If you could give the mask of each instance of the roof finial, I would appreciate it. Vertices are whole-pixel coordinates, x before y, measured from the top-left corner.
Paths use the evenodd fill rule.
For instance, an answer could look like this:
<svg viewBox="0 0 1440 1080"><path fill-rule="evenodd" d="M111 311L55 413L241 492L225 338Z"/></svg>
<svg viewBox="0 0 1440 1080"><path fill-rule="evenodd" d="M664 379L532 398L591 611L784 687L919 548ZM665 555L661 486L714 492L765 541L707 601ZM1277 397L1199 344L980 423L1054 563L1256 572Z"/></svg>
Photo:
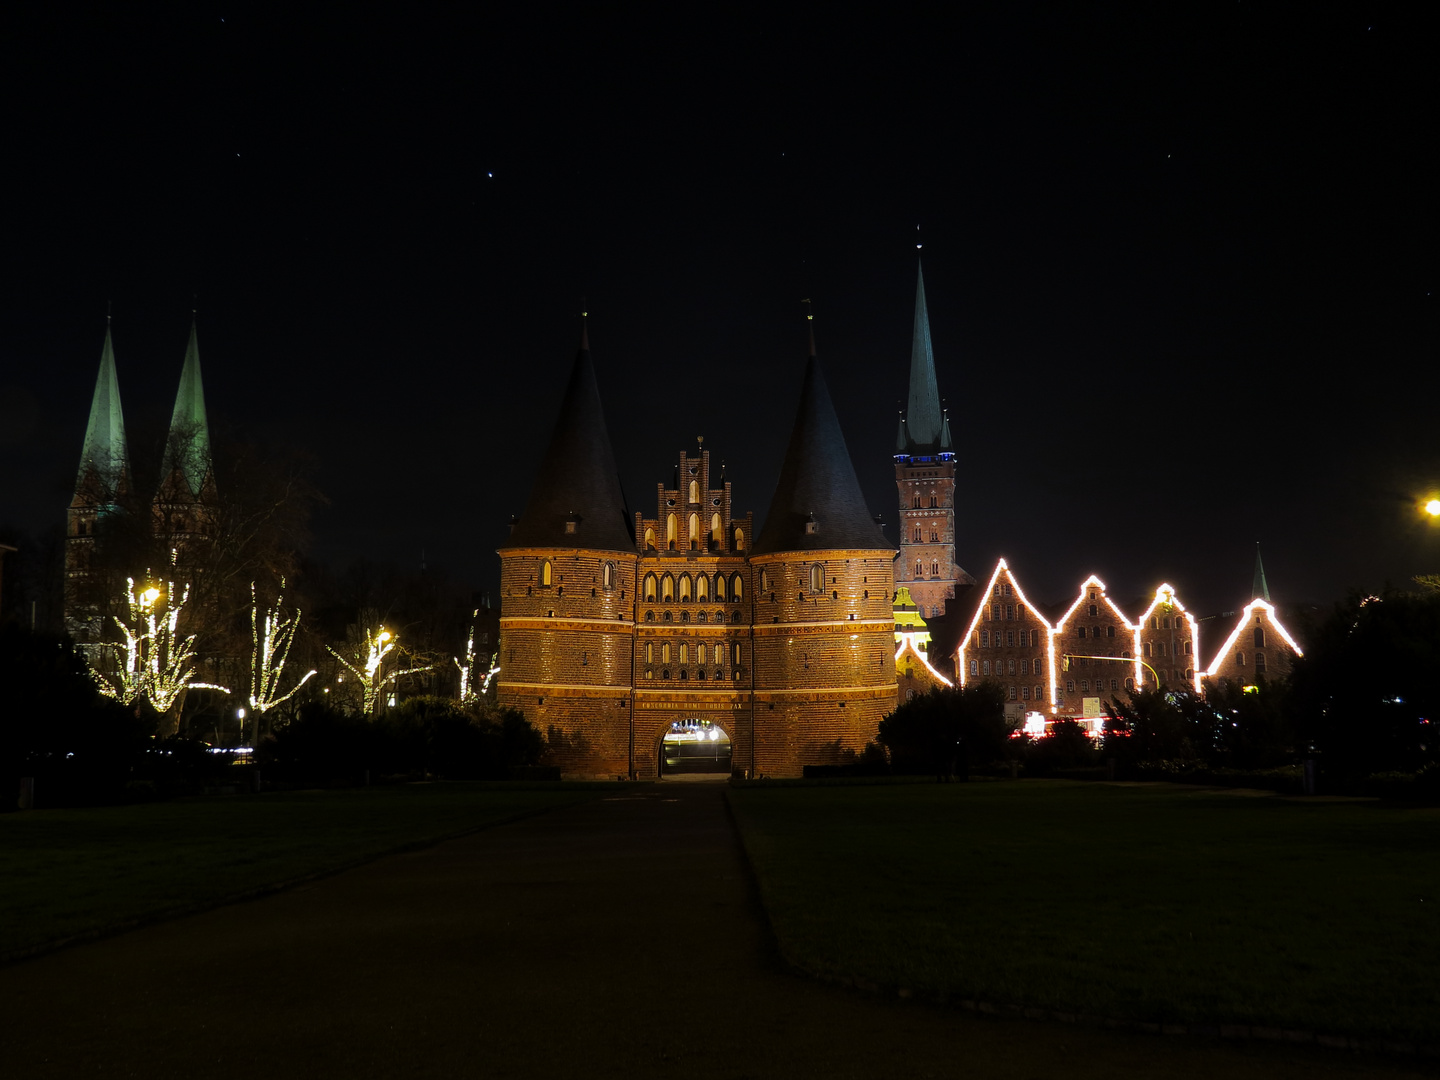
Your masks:
<svg viewBox="0 0 1440 1080"><path fill-rule="evenodd" d="M916 230L917 234L916 241L916 250L919 251L923 246L923 245L919 238L920 227L917 223Z"/></svg>
<svg viewBox="0 0 1440 1080"><path fill-rule="evenodd" d="M590 348L588 340L588 310L586 302L586 298L582 295L581 302L582 336L581 349L588 352Z"/></svg>
<svg viewBox="0 0 1440 1080"><path fill-rule="evenodd" d="M112 317L113 307L113 300L107 300L107 327L110 325Z"/></svg>
<svg viewBox="0 0 1440 1080"><path fill-rule="evenodd" d="M806 307L806 317L809 330L809 357L815 357L816 351L813 324L813 313L811 305L811 300L807 298L801 301Z"/></svg>

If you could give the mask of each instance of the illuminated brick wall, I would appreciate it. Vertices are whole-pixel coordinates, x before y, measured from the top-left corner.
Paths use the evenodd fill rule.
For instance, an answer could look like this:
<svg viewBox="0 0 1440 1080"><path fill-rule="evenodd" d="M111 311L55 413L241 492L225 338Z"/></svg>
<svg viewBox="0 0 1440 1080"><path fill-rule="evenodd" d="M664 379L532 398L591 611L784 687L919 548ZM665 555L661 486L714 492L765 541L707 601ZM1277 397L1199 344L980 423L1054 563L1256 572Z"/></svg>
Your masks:
<svg viewBox="0 0 1440 1080"><path fill-rule="evenodd" d="M1254 600L1241 614L1224 641L1219 643L1216 654L1209 662L1207 677L1232 680L1245 685L1254 684L1261 677L1272 680L1289 677L1297 650L1293 639L1278 620L1273 606L1261 600Z"/></svg>
<svg viewBox="0 0 1440 1080"><path fill-rule="evenodd" d="M777 553L760 557L751 563L756 583L754 642L754 773L773 776L798 775L805 764L839 764L848 751L857 752L876 736L879 721L894 708L896 696L892 601L894 586L890 556L869 551Z"/></svg>
<svg viewBox="0 0 1440 1080"><path fill-rule="evenodd" d="M953 460L924 460L900 456L895 465L899 505L900 554L895 564L895 582L907 586L922 615L929 617L944 612L947 601L953 599L957 582L969 583L972 579L957 567L955 549L955 465Z"/></svg>
<svg viewBox="0 0 1440 1080"><path fill-rule="evenodd" d="M1050 703L1050 625L1032 607L1014 574L1002 560L988 583L963 640L958 658L964 682L995 681L1004 688L1008 702L1016 707L1010 711L1048 711Z"/></svg>
<svg viewBox="0 0 1440 1080"><path fill-rule="evenodd" d="M629 768L630 709L635 633L633 621L637 555L629 553L560 549L515 549L502 551L500 645L497 699L502 707L515 708L552 739L549 763L572 775L626 776Z"/></svg>

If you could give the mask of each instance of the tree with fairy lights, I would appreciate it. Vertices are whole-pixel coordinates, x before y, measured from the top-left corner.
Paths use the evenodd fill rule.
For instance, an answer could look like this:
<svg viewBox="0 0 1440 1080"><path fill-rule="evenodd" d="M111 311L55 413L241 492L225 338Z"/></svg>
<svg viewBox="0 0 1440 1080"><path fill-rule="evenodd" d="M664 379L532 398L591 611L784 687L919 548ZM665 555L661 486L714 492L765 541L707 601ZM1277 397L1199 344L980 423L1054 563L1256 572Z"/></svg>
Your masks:
<svg viewBox="0 0 1440 1080"><path fill-rule="evenodd" d="M255 583L251 583L252 660L249 705L256 715L256 732L258 737L261 719L266 712L288 700L304 686L317 672L312 668L288 691L280 693L281 681L293 641L301 619L301 611L287 613L284 607L285 578L281 577L281 590L273 607L266 608L262 614L256 593Z"/></svg>
<svg viewBox="0 0 1440 1080"><path fill-rule="evenodd" d="M223 686L191 680L195 669L195 634L180 635L179 624L190 594L188 586L177 593L174 583L167 583L163 591L158 584L138 585L133 578L127 578L126 604L129 617L113 616L123 639L112 646L118 660L118 671L104 672L92 669L91 674L103 694L128 705L144 700L159 713L167 714L181 701L185 690L193 688L216 689L228 694L229 690Z"/></svg>
<svg viewBox="0 0 1440 1080"><path fill-rule="evenodd" d="M500 670L496 661L498 654L492 653L488 669L479 680L478 691L475 685L475 629L472 621L463 662L459 657L451 657L459 671L460 687L459 701L464 705L473 704L486 694L495 674ZM472 619L478 616L480 610L476 609L472 614Z"/></svg>
<svg viewBox="0 0 1440 1080"><path fill-rule="evenodd" d="M327 650L351 673L361 687L363 715L373 716L385 689L405 676L423 673L432 669L433 665L404 668L395 666L388 671L384 670L384 659L397 647L398 641L382 624L371 629L367 622L353 628L352 639L347 649L351 655L347 656L327 645Z"/></svg>

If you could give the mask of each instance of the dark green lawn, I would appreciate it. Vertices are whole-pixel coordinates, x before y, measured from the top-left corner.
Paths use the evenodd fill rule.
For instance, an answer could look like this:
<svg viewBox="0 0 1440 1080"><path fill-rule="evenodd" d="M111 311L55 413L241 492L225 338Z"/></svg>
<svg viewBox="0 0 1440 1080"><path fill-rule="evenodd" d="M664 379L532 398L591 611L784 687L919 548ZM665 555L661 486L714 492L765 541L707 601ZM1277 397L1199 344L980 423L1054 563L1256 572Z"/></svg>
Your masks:
<svg viewBox="0 0 1440 1080"><path fill-rule="evenodd" d="M917 992L1147 1021L1259 1025L1440 1043L1440 809L1401 810L1366 802L1307 800L1178 786L1025 781L940 785L736 788L728 792L783 952L800 967Z"/></svg>
<svg viewBox="0 0 1440 1080"><path fill-rule="evenodd" d="M602 786L453 783L183 800L123 807L40 811L0 815L0 960L50 942L213 905L278 884L339 869L404 847L429 843L523 815L593 797Z"/></svg>

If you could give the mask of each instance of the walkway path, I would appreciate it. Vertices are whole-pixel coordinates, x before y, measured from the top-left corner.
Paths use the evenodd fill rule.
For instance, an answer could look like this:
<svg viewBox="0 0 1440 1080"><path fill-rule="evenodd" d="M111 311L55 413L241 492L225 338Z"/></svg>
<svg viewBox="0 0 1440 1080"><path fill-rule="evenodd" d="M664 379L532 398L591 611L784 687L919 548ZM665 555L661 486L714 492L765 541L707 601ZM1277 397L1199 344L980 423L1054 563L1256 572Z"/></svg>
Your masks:
<svg viewBox="0 0 1440 1080"><path fill-rule="evenodd" d="M9 1077L359 1077L1114 1077L1407 1075L1410 1068L1313 1050L1135 1036L1030 1022L989 1020L913 1003L881 1001L793 977L776 962L718 784L652 785L376 863L300 889L74 948L0 970L0 1072Z"/></svg>

